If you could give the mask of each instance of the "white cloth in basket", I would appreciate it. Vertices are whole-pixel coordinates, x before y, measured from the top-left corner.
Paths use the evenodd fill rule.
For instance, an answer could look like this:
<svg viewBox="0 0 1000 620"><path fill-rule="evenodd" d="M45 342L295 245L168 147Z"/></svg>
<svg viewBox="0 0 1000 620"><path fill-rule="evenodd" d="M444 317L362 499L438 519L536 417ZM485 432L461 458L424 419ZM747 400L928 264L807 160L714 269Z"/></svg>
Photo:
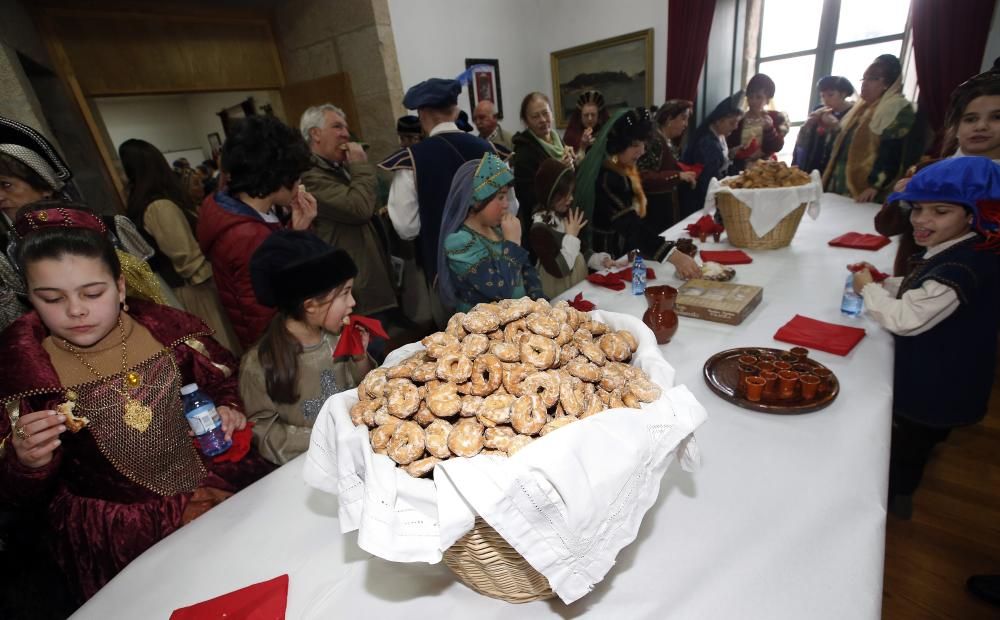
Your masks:
<svg viewBox="0 0 1000 620"><path fill-rule="evenodd" d="M814 221L820 214L820 202L823 192L821 175L814 169L810 174L811 182L805 185L782 188L733 189L724 185L717 179L712 179L708 188L704 210L708 214L712 214L716 207L715 193L728 192L751 209L749 220L751 226L758 237L763 237L775 227L780 221L803 203L807 203L807 212Z"/></svg>
<svg viewBox="0 0 1000 620"><path fill-rule="evenodd" d="M563 428L532 443L510 458L480 455L470 459L454 458L436 466L433 480L413 479L385 456L373 454L366 429L352 425L348 410L357 401L356 390L336 394L325 403L314 426L303 475L310 486L339 495L340 532L358 531L358 545L370 553L391 561L437 563L445 550L471 529L477 514L502 535L528 562L548 579L554 592L567 604L583 596L607 574L620 550L635 539L643 516L656 500L662 476L676 450L682 467L691 471L700 463L693 432L708 416L685 386L673 387L674 369L663 358L651 332L641 321L628 315L596 311L593 316L616 329L629 329L641 343L632 363L643 369L665 392L656 402L644 405L643 410L623 409L606 411ZM417 342L395 352L385 362L390 366L421 347Z"/></svg>

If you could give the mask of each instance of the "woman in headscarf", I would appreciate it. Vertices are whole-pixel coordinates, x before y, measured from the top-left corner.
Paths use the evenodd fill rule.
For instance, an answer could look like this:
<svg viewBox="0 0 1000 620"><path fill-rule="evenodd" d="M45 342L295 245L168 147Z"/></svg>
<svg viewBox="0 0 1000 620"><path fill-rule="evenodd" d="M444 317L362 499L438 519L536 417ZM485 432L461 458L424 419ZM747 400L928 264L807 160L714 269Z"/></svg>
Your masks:
<svg viewBox="0 0 1000 620"><path fill-rule="evenodd" d="M852 197L858 202L882 202L902 173L904 142L914 124L915 114L913 107L902 95L902 67L897 57L888 54L877 57L864 73L860 93L860 101L854 105L841 122L841 129L833 145L829 162L823 175L824 190Z"/></svg>
<svg viewBox="0 0 1000 620"><path fill-rule="evenodd" d="M613 256L619 256L633 249L639 250L644 258L655 261L667 261L673 264L682 278L686 279L699 276L701 272L694 260L684 253L675 251L675 242L663 239L647 220L648 206L636 163L644 152L646 143L652 131L652 124L647 109L639 108L622 110L602 129L581 166L576 188L577 204L583 209L585 218L593 223L592 237L594 250L607 252Z"/></svg>
<svg viewBox="0 0 1000 620"><path fill-rule="evenodd" d="M817 86L823 104L813 111L799 132L793 152L793 164L807 172L814 170L825 170L835 138L840 129L840 122L852 107L854 102L847 99L854 94L854 87L847 78L840 76L825 76L818 81Z"/></svg>
<svg viewBox="0 0 1000 620"><path fill-rule="evenodd" d="M604 96L597 90L587 90L578 97L576 107L571 114L563 138L564 145L572 146L580 156L585 153L593 143L597 133L609 119L609 114L605 106Z"/></svg>
<svg viewBox="0 0 1000 620"><path fill-rule="evenodd" d="M789 129L786 115L773 110L767 109L776 92L774 81L766 74L756 74L747 84L746 91L747 109L737 128L727 139L728 146L735 151L733 165L729 170L730 174L737 174L756 161L773 158L784 146L784 137Z"/></svg>
<svg viewBox="0 0 1000 620"><path fill-rule="evenodd" d="M699 164L704 167L699 175L694 191L689 193L683 207L682 216L687 216L703 208L709 184L712 178L724 178L731 164L727 139L736 129L743 114L741 106L744 92L740 91L720 102L716 107L701 123L688 143L683 160L687 164Z"/></svg>
<svg viewBox="0 0 1000 620"><path fill-rule="evenodd" d="M695 186L698 177L695 172L682 170L678 162L680 155L680 141L688 125L693 106L693 102L682 100L670 100L658 109L655 116L656 129L646 147L646 151L638 162L643 189L648 199L648 218L655 229L664 230L677 222L673 212L675 200L680 200L680 193Z"/></svg>
<svg viewBox="0 0 1000 620"><path fill-rule="evenodd" d="M518 214L521 224L523 236L521 242L522 247L528 247L527 235L531 224L531 215L534 211L538 201L535 191L535 177L541 163L550 158L559 160L570 166L575 166L574 149L564 144L559 135L553 128L553 119L551 107L548 97L541 92L531 92L523 99L520 110L520 118L527 128L515 134L513 138L514 152L512 163L514 179L513 185L519 206Z"/></svg>
<svg viewBox="0 0 1000 620"><path fill-rule="evenodd" d="M544 298L540 280L527 251L521 244L521 228L519 219L509 211L508 196L514 177L507 165L494 154L488 153L481 159L467 162L460 167L454 176L443 214L440 237L444 242L444 252L439 253L437 282L443 305L463 313L479 303L528 296L533 299Z"/></svg>
<svg viewBox="0 0 1000 620"><path fill-rule="evenodd" d="M150 143L136 138L122 142L118 150L124 171L129 181L128 216L138 225L143 236L155 251L150 260L151 266L167 283L180 300L186 311L200 318L215 331L215 338L234 354L239 355L241 351L238 340L225 316L213 278L212 267L194 238L194 231L197 225L195 211L188 194L182 187L160 151Z"/></svg>

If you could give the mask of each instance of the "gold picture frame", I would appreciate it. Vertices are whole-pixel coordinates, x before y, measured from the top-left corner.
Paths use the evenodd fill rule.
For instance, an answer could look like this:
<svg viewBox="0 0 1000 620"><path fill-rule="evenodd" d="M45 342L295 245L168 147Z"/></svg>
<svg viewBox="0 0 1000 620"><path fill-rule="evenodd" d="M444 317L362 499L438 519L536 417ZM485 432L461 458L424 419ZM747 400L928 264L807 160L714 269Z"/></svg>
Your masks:
<svg viewBox="0 0 1000 620"><path fill-rule="evenodd" d="M604 96L609 112L624 107L651 106L653 85L653 29L651 28L552 52L550 56L554 113L557 127L564 128L575 106L578 95L585 90L600 90Z"/></svg>

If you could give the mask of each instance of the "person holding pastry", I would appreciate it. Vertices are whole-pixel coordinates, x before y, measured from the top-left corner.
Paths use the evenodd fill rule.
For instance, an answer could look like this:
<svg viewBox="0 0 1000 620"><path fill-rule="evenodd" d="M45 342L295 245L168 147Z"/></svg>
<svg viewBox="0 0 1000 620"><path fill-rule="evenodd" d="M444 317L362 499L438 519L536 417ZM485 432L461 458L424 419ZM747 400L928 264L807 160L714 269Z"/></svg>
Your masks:
<svg viewBox="0 0 1000 620"><path fill-rule="evenodd" d="M187 522L273 469L250 448L236 380L237 360L213 338L201 319L166 306L127 298L122 268L105 224L91 210L72 202L47 200L23 207L14 224L15 253L34 310L15 321L0 337L3 351L18 351L0 359L0 394L6 415L0 416L0 502L17 506L36 504L47 506L47 522L37 534L46 538L79 603L88 599L134 558ZM180 393L181 386L195 382L216 403L226 440L240 434L221 463L200 455L189 434Z"/></svg>

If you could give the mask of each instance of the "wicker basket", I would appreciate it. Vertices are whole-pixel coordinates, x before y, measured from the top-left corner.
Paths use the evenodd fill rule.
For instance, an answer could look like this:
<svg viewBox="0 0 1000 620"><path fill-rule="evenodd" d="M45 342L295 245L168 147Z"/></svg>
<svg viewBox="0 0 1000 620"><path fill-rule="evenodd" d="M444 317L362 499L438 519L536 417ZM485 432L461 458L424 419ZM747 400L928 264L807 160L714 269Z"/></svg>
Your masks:
<svg viewBox="0 0 1000 620"><path fill-rule="evenodd" d="M715 196L716 205L722 217L729 243L733 246L754 249L774 249L788 246L796 232L806 208L806 202L787 215L771 230L760 238L755 232L749 221L751 209L737 199L730 192L717 192Z"/></svg>
<svg viewBox="0 0 1000 620"><path fill-rule="evenodd" d="M484 595L511 603L523 603L550 598L554 596L546 578L539 573L490 526L477 516L474 527L444 553L444 562L467 586Z"/></svg>

